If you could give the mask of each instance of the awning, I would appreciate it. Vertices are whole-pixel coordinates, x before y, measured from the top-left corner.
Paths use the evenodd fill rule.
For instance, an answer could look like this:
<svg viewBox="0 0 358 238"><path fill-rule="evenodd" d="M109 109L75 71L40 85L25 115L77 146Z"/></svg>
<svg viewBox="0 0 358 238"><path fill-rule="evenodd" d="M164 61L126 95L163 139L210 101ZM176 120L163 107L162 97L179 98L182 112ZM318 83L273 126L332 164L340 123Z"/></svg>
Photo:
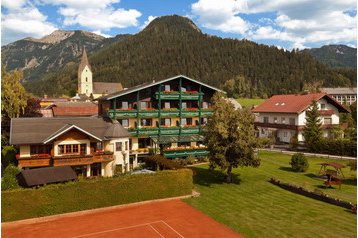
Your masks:
<svg viewBox="0 0 358 238"><path fill-rule="evenodd" d="M159 144L164 144L182 142L188 142L199 141L203 141L204 139L205 138L201 135L162 135L158 136L150 136L154 143Z"/></svg>

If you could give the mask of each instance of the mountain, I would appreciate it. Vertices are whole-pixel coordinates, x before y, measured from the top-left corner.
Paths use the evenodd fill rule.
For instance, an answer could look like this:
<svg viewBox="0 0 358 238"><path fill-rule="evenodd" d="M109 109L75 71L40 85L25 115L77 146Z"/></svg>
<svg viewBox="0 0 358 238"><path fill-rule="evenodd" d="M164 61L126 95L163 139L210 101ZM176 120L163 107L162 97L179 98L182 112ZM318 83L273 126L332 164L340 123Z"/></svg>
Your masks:
<svg viewBox="0 0 358 238"><path fill-rule="evenodd" d="M85 47L88 52L94 52L126 36L120 35L114 38L110 38L108 39L96 34L84 31L74 31L56 30L51 34L40 39L30 38L26 38L4 46L1 48L2 52L2 62L5 66L7 70L21 69L24 73L24 78L29 81L39 79L45 74L54 70L60 69L67 65L73 64L77 62L82 53L83 47Z"/></svg>
<svg viewBox="0 0 358 238"><path fill-rule="evenodd" d="M357 68L357 49L344 45L327 45L320 48L318 48L306 49L302 51L308 53L311 55L319 61L324 64L330 67L335 68L345 68L343 67Z"/></svg>
<svg viewBox="0 0 358 238"><path fill-rule="evenodd" d="M217 87L222 88L226 81L240 75L244 77L250 85L250 96L266 97L273 94L296 93L311 85L322 85L327 87L342 86L351 86L356 84L356 74L353 70L341 72L331 69L320 63L308 54L304 54L294 51L286 51L273 46L262 45L246 40L229 39L205 34L188 18L173 15L156 18L147 27L137 34L128 36L96 51L88 54L94 75L93 81L121 82L125 87L129 87L154 80L163 79L180 74L193 78ZM49 73L39 80L25 83L25 87L30 91L38 95L46 94L51 95L74 94L77 87L77 63L65 67L60 70Z"/></svg>

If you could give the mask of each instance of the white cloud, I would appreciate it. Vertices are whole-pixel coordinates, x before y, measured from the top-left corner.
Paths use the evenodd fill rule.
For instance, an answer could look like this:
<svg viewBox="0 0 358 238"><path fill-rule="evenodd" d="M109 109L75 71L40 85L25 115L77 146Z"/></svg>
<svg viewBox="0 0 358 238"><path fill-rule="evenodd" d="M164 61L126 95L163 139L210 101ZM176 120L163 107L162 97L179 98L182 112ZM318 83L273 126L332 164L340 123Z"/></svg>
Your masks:
<svg viewBox="0 0 358 238"><path fill-rule="evenodd" d="M156 16L152 16L151 14L148 18L140 28L141 29L143 29L150 24L150 22L154 20L156 18L158 17Z"/></svg>
<svg viewBox="0 0 358 238"><path fill-rule="evenodd" d="M1 2L1 6L6 8L9 9L18 9L25 5L26 1L27 0L2 0Z"/></svg>
<svg viewBox="0 0 358 238"><path fill-rule="evenodd" d="M277 0L273 1L251 0L224 0L220 1L210 0L199 0L192 5L192 13L197 16L200 24L210 29L220 30L224 32L238 33L245 37L258 40L272 39L291 42L292 46L301 48L311 43L319 43L323 44L338 43L350 43L356 41L357 27L357 16L352 16L352 12L356 12L356 0L318 0L314 1L308 0ZM256 13L276 13L276 17L271 19L265 18L260 19L255 23L249 22L242 19L239 14L253 14ZM234 18L238 18L238 22L232 23Z"/></svg>
<svg viewBox="0 0 358 238"><path fill-rule="evenodd" d="M94 33L98 35L100 35L106 38L109 38L113 36L100 32L102 31L94 31L91 33Z"/></svg>
<svg viewBox="0 0 358 238"><path fill-rule="evenodd" d="M200 0L191 6L193 15L198 16L198 20L200 24L207 28L212 29L219 30L224 32L244 34L249 28L249 23L245 21L238 15L243 9L247 8L246 2L242 1L224 0L219 1L215 0Z"/></svg>
<svg viewBox="0 0 358 238"><path fill-rule="evenodd" d="M1 25L2 45L27 37L41 38L43 36L51 33L57 29L55 25L47 21L47 17L40 12L37 8L27 6L22 8L14 10L9 10L9 14L3 14L1 17Z"/></svg>
<svg viewBox="0 0 358 238"><path fill-rule="evenodd" d="M134 9L130 9L116 8L118 9L113 8L112 4L119 3L119 0L51 0L42 0L43 3L51 4L53 5L60 6L58 13L64 17L63 23L65 26L78 25L97 31L105 31L109 30L113 28L125 28L134 26L138 26L138 19L141 15L141 13Z"/></svg>

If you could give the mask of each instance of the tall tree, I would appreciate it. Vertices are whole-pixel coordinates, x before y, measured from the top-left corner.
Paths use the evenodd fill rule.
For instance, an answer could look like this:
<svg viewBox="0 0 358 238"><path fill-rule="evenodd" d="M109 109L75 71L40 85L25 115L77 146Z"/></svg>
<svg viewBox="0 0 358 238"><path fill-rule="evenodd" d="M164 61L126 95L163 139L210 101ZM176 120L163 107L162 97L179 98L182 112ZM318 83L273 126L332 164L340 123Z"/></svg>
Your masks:
<svg viewBox="0 0 358 238"><path fill-rule="evenodd" d="M254 149L256 144L256 140L254 126L254 117L248 109L243 109L235 110L233 105L227 101L219 94L215 94L212 100L214 112L212 116L204 130L204 142L207 146L209 151L210 167L213 169L218 166L227 173L227 182L230 183L233 181L232 170L234 168L248 166L258 167L260 164L260 160L255 155Z"/></svg>
<svg viewBox="0 0 358 238"><path fill-rule="evenodd" d="M2 100L1 107L2 115L11 118L19 117L21 113L23 113L27 104L27 95L25 90L21 83L23 76L22 72L17 70L9 73L2 70L1 96L1 102Z"/></svg>
<svg viewBox="0 0 358 238"><path fill-rule="evenodd" d="M309 151L315 152L316 151L318 142L321 140L322 136L322 130L321 128L322 124L318 108L318 104L317 101L313 101L310 109L306 111L306 123L305 127L303 131L303 135L305 139L305 143Z"/></svg>

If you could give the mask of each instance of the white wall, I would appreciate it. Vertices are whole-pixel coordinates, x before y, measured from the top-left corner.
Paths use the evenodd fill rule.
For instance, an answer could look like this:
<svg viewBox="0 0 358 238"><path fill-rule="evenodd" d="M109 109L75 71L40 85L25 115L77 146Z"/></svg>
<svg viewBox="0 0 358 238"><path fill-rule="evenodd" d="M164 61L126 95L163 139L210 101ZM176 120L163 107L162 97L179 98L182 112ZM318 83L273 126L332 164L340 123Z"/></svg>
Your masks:
<svg viewBox="0 0 358 238"><path fill-rule="evenodd" d="M87 67L86 65L81 74L81 78L79 87L80 91L79 93L82 94L86 94L87 96L91 96L90 95L93 91L92 77L92 73L88 66ZM87 83L86 80L86 76L87 78Z"/></svg>

